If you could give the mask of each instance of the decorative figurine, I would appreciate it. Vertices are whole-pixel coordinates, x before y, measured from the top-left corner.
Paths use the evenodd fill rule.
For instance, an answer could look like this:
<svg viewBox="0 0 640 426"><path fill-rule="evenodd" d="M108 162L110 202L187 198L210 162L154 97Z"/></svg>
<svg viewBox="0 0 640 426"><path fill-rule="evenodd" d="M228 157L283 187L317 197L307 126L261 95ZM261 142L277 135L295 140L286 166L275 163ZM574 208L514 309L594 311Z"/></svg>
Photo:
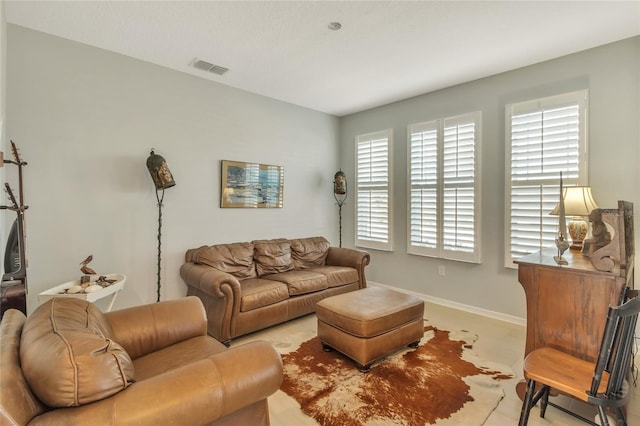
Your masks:
<svg viewBox="0 0 640 426"><path fill-rule="evenodd" d="M81 267L81 272L83 272L83 274L90 275L95 275L96 273L95 271L87 266L93 259L93 255L89 255L85 260L80 263Z"/></svg>
<svg viewBox="0 0 640 426"><path fill-rule="evenodd" d="M555 241L556 246L558 250L558 255L553 257L557 264L562 265L567 265L568 261L562 257L563 253L568 249L570 245L565 236L561 234L559 234Z"/></svg>
<svg viewBox="0 0 640 426"><path fill-rule="evenodd" d="M594 251L603 247L607 245L611 242L611 235L602 219L602 209L595 209L590 213L589 218L592 223L592 237L590 240Z"/></svg>

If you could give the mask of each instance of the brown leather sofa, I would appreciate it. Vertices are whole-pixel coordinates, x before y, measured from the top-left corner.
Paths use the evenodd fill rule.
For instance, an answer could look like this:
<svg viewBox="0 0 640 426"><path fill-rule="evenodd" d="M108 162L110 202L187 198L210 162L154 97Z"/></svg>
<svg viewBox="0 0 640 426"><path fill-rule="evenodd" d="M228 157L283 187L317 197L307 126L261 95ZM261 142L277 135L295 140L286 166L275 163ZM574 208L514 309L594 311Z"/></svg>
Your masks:
<svg viewBox="0 0 640 426"><path fill-rule="evenodd" d="M199 298L190 297L120 310L102 314L93 304L81 299L56 297L43 304L27 318L20 311L12 309L7 311L0 325L0 425L227 425L269 425L267 398L279 389L283 375L281 358L273 346L265 342L252 342L229 349L206 334L206 316Z"/></svg>
<svg viewBox="0 0 640 426"><path fill-rule="evenodd" d="M206 246L187 250L180 274L188 288L187 294L197 296L203 301L208 319L208 334L228 345L233 338L278 324L314 312L316 303L329 296L345 293L366 287L365 268L370 262L369 253L353 249L334 247L323 237L311 237L299 239L277 239Z"/></svg>

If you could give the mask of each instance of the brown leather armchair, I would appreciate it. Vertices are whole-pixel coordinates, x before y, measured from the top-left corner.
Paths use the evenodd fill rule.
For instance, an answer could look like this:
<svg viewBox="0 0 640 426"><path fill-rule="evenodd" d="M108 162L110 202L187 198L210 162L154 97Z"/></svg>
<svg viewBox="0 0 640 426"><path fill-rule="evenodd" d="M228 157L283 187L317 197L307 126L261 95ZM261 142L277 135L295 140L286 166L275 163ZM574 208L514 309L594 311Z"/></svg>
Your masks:
<svg viewBox="0 0 640 426"><path fill-rule="evenodd" d="M206 425L236 425L240 424L269 425L267 398L279 389L283 375L281 357L273 346L265 342L254 342L229 349L206 334L207 322L202 304L196 296L130 308L103 314L92 304L80 299L55 298L42 305L27 318L18 310L6 311L0 327L0 425L84 425L89 424L112 425L132 424L143 425Z"/></svg>

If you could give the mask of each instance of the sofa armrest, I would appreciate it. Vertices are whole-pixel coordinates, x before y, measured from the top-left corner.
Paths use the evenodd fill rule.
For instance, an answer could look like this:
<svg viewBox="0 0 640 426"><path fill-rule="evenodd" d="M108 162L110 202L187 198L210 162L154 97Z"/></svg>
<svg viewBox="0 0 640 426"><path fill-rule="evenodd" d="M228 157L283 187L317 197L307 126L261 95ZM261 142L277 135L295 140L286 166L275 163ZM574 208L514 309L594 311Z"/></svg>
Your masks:
<svg viewBox="0 0 640 426"><path fill-rule="evenodd" d="M131 358L135 359L141 356L193 337L207 335L207 322L205 312L201 301L195 297L186 297L184 298L143 305L105 313L104 315L111 328L111 338L125 349Z"/></svg>
<svg viewBox="0 0 640 426"><path fill-rule="evenodd" d="M31 424L57 425L114 424L208 424L264 399L276 392L282 383L283 371L281 357L272 345L266 342L253 342L233 348L140 382L135 383L112 397L84 406L54 410L36 418Z"/></svg>
<svg viewBox="0 0 640 426"><path fill-rule="evenodd" d="M230 300L237 299L239 307L240 289L240 284L237 278L230 274L206 265L198 264L191 262L187 262L181 266L180 275L183 280L187 285L198 289L209 295L220 298L229 298Z"/></svg>
<svg viewBox="0 0 640 426"><path fill-rule="evenodd" d="M188 295L198 296L203 302L206 313L208 334L226 344L230 341L236 326L237 318L240 312L241 292L241 285L237 278L230 274L221 271L209 266L187 262L181 266L180 275L188 287Z"/></svg>
<svg viewBox="0 0 640 426"><path fill-rule="evenodd" d="M366 288L365 268L370 262L370 256L368 252L360 250L332 246L329 249L326 260L326 265L337 266L346 266L355 268L358 272L359 276L359 288Z"/></svg>

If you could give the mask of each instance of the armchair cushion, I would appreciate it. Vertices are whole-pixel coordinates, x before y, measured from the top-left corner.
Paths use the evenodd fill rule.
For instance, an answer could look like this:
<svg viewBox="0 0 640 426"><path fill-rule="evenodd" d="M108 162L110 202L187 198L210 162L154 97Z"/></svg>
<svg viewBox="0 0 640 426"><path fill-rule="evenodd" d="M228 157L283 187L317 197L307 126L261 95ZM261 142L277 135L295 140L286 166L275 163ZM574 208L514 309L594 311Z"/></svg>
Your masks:
<svg viewBox="0 0 640 426"><path fill-rule="evenodd" d="M104 317L108 322L111 328L111 337L122 346L133 360L135 366L138 358L148 354L194 337L206 335L206 322L204 309L199 298L186 298L167 300L160 303L147 304L104 313ZM140 380L136 366L136 381Z"/></svg>
<svg viewBox="0 0 640 426"><path fill-rule="evenodd" d="M20 359L24 376L33 392L42 402L52 407L65 407L76 406L96 401L112 395L126 388L134 379L134 368L132 360L123 348L111 339L109 325L104 319L100 310L92 304L80 299L66 299L63 304L59 298L53 298L39 307L28 317L23 329L20 345Z"/></svg>

